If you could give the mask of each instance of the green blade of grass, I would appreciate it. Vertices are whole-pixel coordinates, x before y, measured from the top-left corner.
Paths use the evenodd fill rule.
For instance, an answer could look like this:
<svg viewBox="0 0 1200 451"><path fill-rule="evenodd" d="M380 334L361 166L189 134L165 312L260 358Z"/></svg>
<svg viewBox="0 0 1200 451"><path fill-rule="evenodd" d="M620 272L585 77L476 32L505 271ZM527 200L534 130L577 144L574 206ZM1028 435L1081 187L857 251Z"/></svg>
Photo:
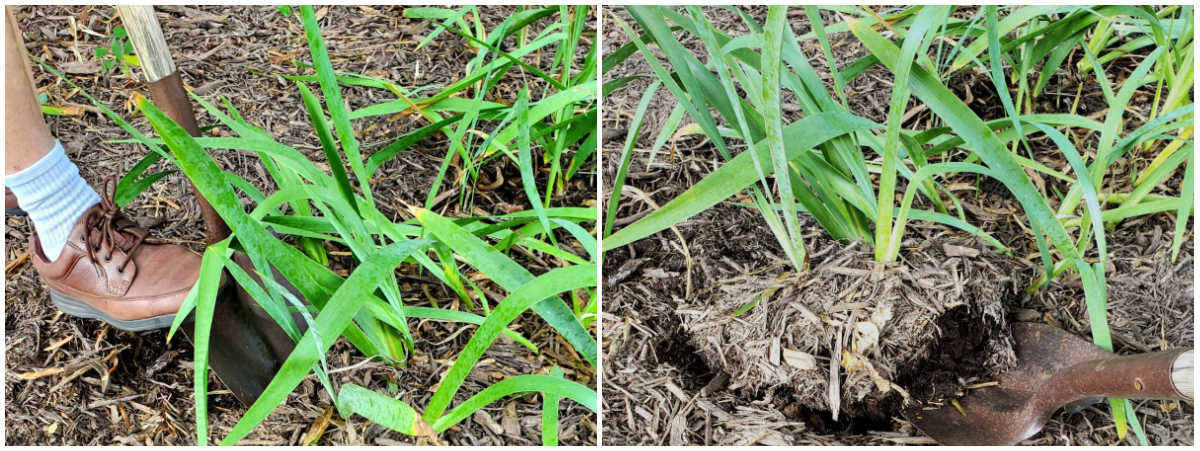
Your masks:
<svg viewBox="0 0 1200 451"><path fill-rule="evenodd" d="M1128 399L1121 399L1121 406L1120 411L1124 412L1131 428L1133 429L1138 440L1138 444L1142 446L1147 446L1149 445L1144 431L1137 417L1136 412Z"/></svg>
<svg viewBox="0 0 1200 451"><path fill-rule="evenodd" d="M1019 136L1027 151L1031 153L1027 142L1023 140L1024 135L1021 131L1021 122L1017 119L1018 113L1004 77L1003 64L1003 55L1000 49L997 20L997 7L993 5L984 6L986 14L987 26L986 26L989 51L990 56L989 60L992 80L999 95L1003 106Z"/></svg>
<svg viewBox="0 0 1200 451"><path fill-rule="evenodd" d="M206 446L208 437L208 413L207 409L209 344L213 313L222 278L223 261L229 259L228 245L232 239L228 238L207 248L202 258L199 279L189 292L168 334L168 341L171 335L194 308L194 358L193 373L197 442L197 446Z"/></svg>
<svg viewBox="0 0 1200 451"><path fill-rule="evenodd" d="M590 81L556 93L540 100L531 106L527 112L529 121L532 124L542 120L548 116L564 109L571 105L591 99L596 96L597 85L596 81ZM491 144L481 151L489 153L510 142L519 134L519 124L511 124L496 133Z"/></svg>
<svg viewBox="0 0 1200 451"><path fill-rule="evenodd" d="M435 432L440 433L452 427L476 411L495 401L512 394L536 392L545 393L554 393L561 398L571 399L586 408L594 412L598 409L598 398L596 392L579 383L548 375L522 375L507 378L488 387L457 406L445 415L441 417L432 425Z"/></svg>
<svg viewBox="0 0 1200 451"><path fill-rule="evenodd" d="M428 210L414 207L410 209L419 222L440 241L455 251L462 259L476 268L500 286L512 292L535 278L528 270L451 221ZM557 297L547 297L531 308L571 344L580 355L592 365L596 365L597 351L595 339L591 335L575 318L570 308Z"/></svg>
<svg viewBox="0 0 1200 451"><path fill-rule="evenodd" d="M445 321L459 322L479 325L483 324L486 318L468 312L428 307L406 306L403 308L404 316L411 318L421 318ZM518 343L534 352L538 352L538 347L528 339L516 332L506 328L500 331Z"/></svg>
<svg viewBox="0 0 1200 451"><path fill-rule="evenodd" d="M528 93L525 89L519 92L517 101L514 106L513 113L517 117L518 133L517 139L518 149L518 165L521 175L521 180L526 196L543 227L544 232L553 243L555 241L543 203L537 189L534 171L534 161L531 151L530 140L530 127L528 113Z"/></svg>
<svg viewBox="0 0 1200 451"><path fill-rule="evenodd" d="M822 19L820 15L820 10L817 6L809 5L804 5L803 7L807 18L813 29L812 33L817 37L829 67L829 69L834 79L834 86L835 92L842 102L843 106L847 106L844 90L847 79L843 75L838 69L835 57Z"/></svg>
<svg viewBox="0 0 1200 451"><path fill-rule="evenodd" d="M788 171L788 158L783 136L783 127L781 101L782 44L787 13L787 6L771 6L768 10L767 21L763 36L764 44L761 59L763 74L761 95L763 119L765 127L765 142L770 154L775 173L782 175L775 178L783 209L783 221L786 228L788 239L784 248L797 270L803 271L806 260L806 256L794 201L791 177Z"/></svg>
<svg viewBox="0 0 1200 451"><path fill-rule="evenodd" d="M562 293L596 285L596 265L587 264L555 269L524 284L499 303L474 334L455 360L453 365L440 382L436 391L426 406L424 416L427 421L434 421L443 413L475 364L503 329L518 316L538 303Z"/></svg>
<svg viewBox="0 0 1200 451"><path fill-rule="evenodd" d="M411 406L399 400L394 399L355 384L347 384L342 386L338 393L337 400L337 407L340 415L344 418L348 418L353 414L357 414L391 430L406 435L431 437L435 435L432 429Z"/></svg>
<svg viewBox="0 0 1200 451"><path fill-rule="evenodd" d="M1102 222L1102 210L1100 206L1096 186L1092 184L1088 168L1078 151L1066 136L1054 129L1044 125L1035 123L1034 125L1051 139L1061 150L1064 156L1077 175L1078 184L1084 197L1087 208L1085 217L1090 218L1100 262L1107 262L1107 254L1105 234ZM1098 329L1108 329L1106 318L1102 324L1090 324L1094 335Z"/></svg>
<svg viewBox="0 0 1200 451"><path fill-rule="evenodd" d="M667 228L713 206L751 185L759 178L753 168L752 154L768 152L765 146L752 146L753 152L743 152L658 210L604 239L601 244L606 251L625 245ZM789 162L818 144L847 133L879 127L871 121L845 113L822 113L801 119L788 125L782 132L787 149L786 158ZM765 159L768 155L760 155Z"/></svg>
<svg viewBox="0 0 1200 451"><path fill-rule="evenodd" d="M1162 160L1161 164L1144 171L1140 177L1142 179L1121 203L1122 205L1138 203L1149 195L1151 190L1174 174L1179 167L1188 159L1192 157L1194 144L1189 141L1178 151Z"/></svg>
<svg viewBox="0 0 1200 451"><path fill-rule="evenodd" d="M353 130L337 80L312 7L305 5L300 7L300 13L310 51L324 98L326 108L329 113L343 150L364 194L365 201L373 210L374 199L371 193L369 177L365 170L357 139Z"/></svg>
<svg viewBox="0 0 1200 451"><path fill-rule="evenodd" d="M668 139L672 139L677 130L685 112L683 105L677 103L662 126L660 132L653 143L647 156L645 166L651 167L659 150L665 145Z"/></svg>
<svg viewBox="0 0 1200 451"><path fill-rule="evenodd" d="M1189 157L1185 171L1185 177L1181 189L1181 195L1178 201L1178 206L1176 213L1171 259L1173 263L1178 256L1183 243L1189 216L1191 216L1194 206L1194 162L1193 157Z"/></svg>
<svg viewBox="0 0 1200 451"><path fill-rule="evenodd" d="M435 123L427 125L406 134L389 145L371 155L368 159L365 169L368 174L374 175L380 166L397 154L449 125L458 123L465 116L462 114L456 114Z"/></svg>
<svg viewBox="0 0 1200 451"><path fill-rule="evenodd" d="M590 157L596 152L599 133L596 133L596 129L593 125L572 157L568 168L565 172L565 179L569 181L582 168L586 162L594 160ZM594 108L587 113L585 120L591 123L595 123L597 114Z"/></svg>
<svg viewBox="0 0 1200 451"><path fill-rule="evenodd" d="M121 178L115 191L114 196L114 202L121 207L128 206L130 202L156 182L164 177L173 173L175 171L163 171L148 175L144 177L136 177L142 173L137 170L137 166L141 166L141 162L157 162L160 158L157 154L151 153L145 156L134 169Z"/></svg>
<svg viewBox="0 0 1200 451"><path fill-rule="evenodd" d="M651 101L661 85L661 81L653 80L640 99L631 123L627 132L617 172L612 183L612 188L606 208L603 237L611 234L626 177L629 166L632 160L634 146L641 131L645 116ZM683 111L677 106L676 111Z"/></svg>
<svg viewBox="0 0 1200 451"><path fill-rule="evenodd" d="M248 272L230 258L225 265L226 269L238 284L249 293L256 302L281 327L293 342L299 340L302 335L290 314L284 301L275 298L257 282L252 279Z"/></svg>
<svg viewBox="0 0 1200 451"><path fill-rule="evenodd" d="M411 113L418 109L426 113L443 112L461 112L474 109L479 110L482 116L493 120L500 114L504 113L507 108L505 104L473 98L455 98L446 98L433 102L422 99L399 99L378 103L349 112L349 119L359 119L394 114Z"/></svg>
<svg viewBox="0 0 1200 451"><path fill-rule="evenodd" d="M558 411L561 397L557 392L545 392L543 396L542 419L542 446L557 446L559 437L558 430L559 415ZM562 379L564 375L563 370L557 366L552 368L549 374L550 376Z"/></svg>
<svg viewBox="0 0 1200 451"><path fill-rule="evenodd" d="M916 55L925 53L932 38L933 21L947 16L950 8L929 6L920 10L914 23L909 29L902 45L894 76L893 89L889 106L887 125L884 139L877 205L875 235L876 239L875 256L877 261L890 262L898 258L900 244L902 240L903 226L897 226L894 234L892 225L897 168L901 164L899 160L900 134L901 120L909 102L910 92L908 81L911 67L915 64Z"/></svg>
<svg viewBox="0 0 1200 451"><path fill-rule="evenodd" d="M333 176L338 188L352 209L358 212L358 206L354 199L354 194L345 170L344 162L338 152L337 147L330 132L329 126L321 109L319 101L304 83L297 83L301 97L321 143Z"/></svg>
<svg viewBox="0 0 1200 451"><path fill-rule="evenodd" d="M481 46L503 57L512 63L520 66L528 71L532 74L561 90L569 88L565 84L552 76L525 62L516 56L501 50L488 43L460 30L449 27L443 22L436 25L471 42ZM564 34L562 38L568 38Z"/></svg>

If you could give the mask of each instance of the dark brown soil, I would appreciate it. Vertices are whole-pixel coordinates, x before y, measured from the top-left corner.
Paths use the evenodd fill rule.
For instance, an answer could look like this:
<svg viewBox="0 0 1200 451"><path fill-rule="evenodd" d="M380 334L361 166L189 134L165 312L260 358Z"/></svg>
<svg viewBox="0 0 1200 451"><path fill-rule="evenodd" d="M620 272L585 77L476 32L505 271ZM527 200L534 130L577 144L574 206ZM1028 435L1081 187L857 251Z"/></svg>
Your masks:
<svg viewBox="0 0 1200 451"><path fill-rule="evenodd" d="M810 276L777 279L786 260L760 215L737 196L675 226L679 235L667 230L606 253L604 271L604 445L859 445L932 444L897 414L897 395L862 403L854 416L844 410L836 422L819 399L802 401L803 394L821 391L799 386L788 371L766 385L772 369L731 362L771 362L772 337L779 337L781 351L799 332L788 329L799 315L786 313L796 302L783 298L784 288L823 277L816 268L854 246L828 242L824 231L802 214L805 242L814 261ZM1194 343L1193 265L1191 245L1172 263L1170 256L1174 214L1161 214L1122 222L1107 232L1110 267L1107 276L1111 327L1117 353L1124 354L1190 346ZM669 141L653 165L647 165L644 150L650 146L676 101L664 89L651 103L627 180L631 187L621 199L614 231L654 209L638 192L662 206L719 166L723 158L703 139L692 137ZM1005 330L980 321L977 311L948 309L931 328L957 340L938 340L920 364L899 367L893 380L915 397L932 397L962 385L987 365L955 356L987 356L977 348L1001 338L989 332ZM1041 266L1019 205L994 180L966 178L948 183L964 203L968 219L1013 249L1014 258L993 259L1002 276L983 285L1023 289ZM1002 321L1042 321L1084 336L1089 334L1085 304L1078 276L1067 274L1030 296L1013 290L999 298L1005 310ZM1057 412L1043 431L1023 444L1092 445L1119 443L1106 403ZM1184 401L1133 401L1149 442L1156 445L1193 445L1193 405ZM604 97L604 186L610 186L619 163L625 131L648 81L638 80ZM847 86L848 103L854 113L880 122L886 114L891 75L876 65ZM1004 114L988 108L995 95L992 86L968 75L950 84L962 98L969 89L977 100L970 105L982 114ZM912 222L905 240L914 243L960 234L929 223ZM605 15L605 53L629 41L612 20L613 14L634 25L630 16L619 8ZM852 36L830 35L840 67L865 54ZM1041 138L1032 140L1034 158L1051 167L1069 170L1060 153ZM716 28L736 34L745 27L736 14L714 9L705 9ZM639 53L604 76L654 75ZM1092 116L1105 107L1092 101L1100 87L1089 81L1078 113ZM829 345L814 355L820 373L810 384L828 384ZM728 315L771 286L778 292L735 319ZM821 293L838 293L859 282L838 275L842 281L813 283ZM1074 75L1055 76L1046 92L1076 92ZM820 49L814 41L800 43L816 69L827 75ZM690 325L708 311L706 324L718 324L719 333L695 334ZM1147 156L1132 155L1117 167L1145 167ZM789 22L799 34L808 30L807 20L793 12ZM900 252L911 270L926 262L919 257L905 257L913 245ZM962 278L961 288L975 291L982 276ZM723 301L717 295L732 282L743 287ZM1182 175L1167 181L1167 195L1177 195ZM931 119L923 112L904 127L920 128ZM1145 117L1149 102L1133 104L1134 117ZM764 17L765 8L743 8L752 17ZM1063 111L1052 103L1038 106L1039 111ZM864 270L872 259L868 254L855 261ZM1190 222L1183 240L1189 244L1194 233ZM965 243L966 248L985 249L981 243ZM1052 179L1038 182L1062 190ZM1129 180L1128 174L1116 173L1112 179ZM1131 433L1121 444L1137 443ZM841 20L831 12L825 23ZM833 301L801 303L822 306Z"/></svg>
<svg viewBox="0 0 1200 451"><path fill-rule="evenodd" d="M31 227L25 218L6 218L5 353L6 444L105 445L124 444L195 445L191 347L178 338L168 343L164 332L123 333L95 321L66 317L53 308L25 254ZM299 17L283 18L274 7L166 7L158 7L159 17L186 86L212 102L227 96L246 118L318 162L325 161L294 84L275 74L303 74L291 61L310 61ZM474 52L463 39L446 32L418 51L417 44L432 28L422 20L405 18L401 7L364 6L316 8L335 69L385 78L407 87L444 86L457 80ZM101 75L92 49L109 45L113 27L120 25L112 7L17 7L16 14L30 52L67 71L72 79L147 133L151 127L126 104L134 91L146 92L142 83L118 71ZM427 403L434 386L473 332L475 326L418 320L410 324L418 348L407 366L390 366L368 360L342 339L327 354L334 386L352 382L395 397L419 408ZM82 107L80 115L47 117L52 131L94 187L105 176L122 174L144 155L142 148L109 141L128 138L115 124L98 115L82 95L39 68L33 68L37 84L51 105ZM554 365L564 368L568 378L595 388L595 373L534 314L519 318L519 332L539 346L538 355L505 338L497 341L469 376L454 404L507 376L542 372ZM540 443L541 399L536 395L497 401L441 436L441 441L457 445L532 445ZM185 178L177 172L157 183L124 210L156 235L199 249L204 236L199 211ZM445 153L445 137L433 137L402 153L381 168L373 190L384 213L400 221L407 217L402 204L422 204ZM241 444L295 445L332 405L320 383L312 375ZM506 174L499 189L475 192L473 205L457 202L455 195L438 204L439 213L456 216L498 213L525 203L518 170L500 158L486 169L488 183L494 173ZM343 422L335 413L316 443L336 445L428 443L393 432L357 416ZM413 116L355 121L363 153L369 155L423 123ZM215 379L210 377L210 443L224 438L246 409ZM560 409L560 443L578 445L596 443L596 415L567 399ZM442 307L455 305L456 297L430 276L404 277L401 281L406 300L420 306L434 300ZM233 152L213 154L219 163L262 188L272 186L258 160ZM585 166L564 197L552 199L554 205L585 205L595 197L591 168ZM389 93L363 88L342 88L353 109L395 98ZM516 67L500 85L500 92L514 94L537 79ZM511 7L482 8L484 25L498 23L514 11ZM202 126L215 122L209 115L197 113ZM541 273L543 263L531 262L531 271Z"/></svg>

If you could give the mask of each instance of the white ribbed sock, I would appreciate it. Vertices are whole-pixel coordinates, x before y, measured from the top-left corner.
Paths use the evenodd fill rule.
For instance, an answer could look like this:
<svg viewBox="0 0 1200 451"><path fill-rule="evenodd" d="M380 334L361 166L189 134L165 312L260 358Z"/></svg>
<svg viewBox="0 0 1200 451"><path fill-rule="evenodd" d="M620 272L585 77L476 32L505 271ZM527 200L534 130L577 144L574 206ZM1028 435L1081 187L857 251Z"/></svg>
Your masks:
<svg viewBox="0 0 1200 451"><path fill-rule="evenodd" d="M42 250L49 261L57 260L76 222L86 210L100 201L99 196L79 174L77 166L68 159L61 144L56 141L53 149L35 164L17 173L6 175L4 183L17 198L20 206L32 220L42 246Z"/></svg>

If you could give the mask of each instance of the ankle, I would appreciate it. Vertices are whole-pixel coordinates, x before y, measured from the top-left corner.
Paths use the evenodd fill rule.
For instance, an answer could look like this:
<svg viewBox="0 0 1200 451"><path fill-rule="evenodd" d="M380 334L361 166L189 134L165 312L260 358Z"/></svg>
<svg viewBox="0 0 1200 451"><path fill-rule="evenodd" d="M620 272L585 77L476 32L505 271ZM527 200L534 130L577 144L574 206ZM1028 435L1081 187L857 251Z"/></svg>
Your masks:
<svg viewBox="0 0 1200 451"><path fill-rule="evenodd" d="M75 224L86 210L100 201L99 195L80 177L78 167L67 158L61 143L55 142L55 146L43 158L24 170L7 176L5 183L17 198L23 210L29 215L42 246L42 251L49 261L57 260Z"/></svg>

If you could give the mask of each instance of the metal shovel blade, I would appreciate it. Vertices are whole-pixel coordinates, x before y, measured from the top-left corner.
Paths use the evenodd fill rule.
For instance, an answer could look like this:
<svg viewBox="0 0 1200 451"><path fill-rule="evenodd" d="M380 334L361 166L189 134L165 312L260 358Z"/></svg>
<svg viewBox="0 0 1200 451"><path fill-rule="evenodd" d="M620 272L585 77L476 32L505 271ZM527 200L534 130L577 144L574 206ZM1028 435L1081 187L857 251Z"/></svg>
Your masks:
<svg viewBox="0 0 1200 451"><path fill-rule="evenodd" d="M209 365L219 380L244 404L252 405L273 378L296 345L292 340L239 284L232 282L220 294L215 305L209 344ZM263 284L246 254L236 252L232 259L258 283ZM274 279L298 299L302 298L297 289L274 270ZM189 342L194 343L194 324L189 322L183 330ZM298 313L292 316L302 334L308 327L304 321L296 321Z"/></svg>
<svg viewBox="0 0 1200 451"><path fill-rule="evenodd" d="M1067 404L1081 399L1098 396L1113 397L1191 399L1190 388L1181 393L1172 380L1172 366L1185 349L1128 356L1116 356L1084 339L1057 328L1038 323L1017 323L1012 327L1017 348L1018 366L995 377L996 385L969 390L963 396L909 409L904 416L922 432L944 445L1013 445L1038 433L1056 410Z"/></svg>

